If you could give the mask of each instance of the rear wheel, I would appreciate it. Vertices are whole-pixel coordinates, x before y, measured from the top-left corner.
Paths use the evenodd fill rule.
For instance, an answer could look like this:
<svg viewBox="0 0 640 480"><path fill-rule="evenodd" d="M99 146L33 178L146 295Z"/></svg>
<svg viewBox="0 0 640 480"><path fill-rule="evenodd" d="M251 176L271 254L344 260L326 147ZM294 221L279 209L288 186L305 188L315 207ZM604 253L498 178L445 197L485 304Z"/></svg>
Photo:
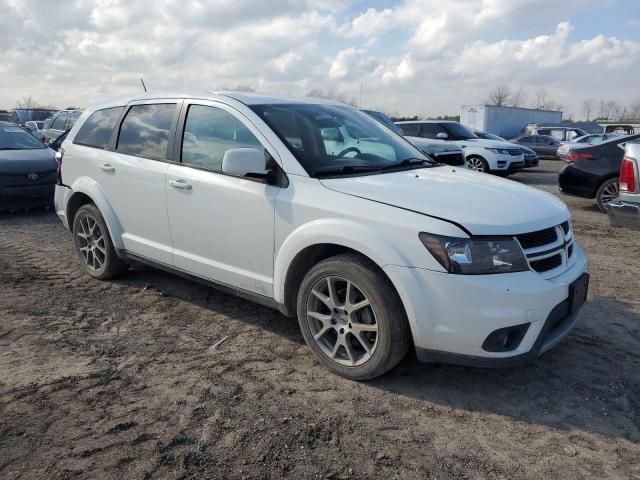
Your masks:
<svg viewBox="0 0 640 480"><path fill-rule="evenodd" d="M355 254L346 254L333 257L319 263L310 270L302 282L298 298L297 310L299 322L304 338L320 362L334 373L353 380L368 380L382 375L399 363L406 354L410 344L409 329L399 297L386 277L365 259Z"/></svg>
<svg viewBox="0 0 640 480"><path fill-rule="evenodd" d="M112 279L121 275L128 269L128 265L118 257L113 247L106 224L98 208L92 204L88 204L81 207L75 215L73 225L73 235L76 252L85 270L91 277L102 280Z"/></svg>
<svg viewBox="0 0 640 480"><path fill-rule="evenodd" d="M608 206L611 202L617 198L619 194L619 180L616 176L615 178L611 178L605 181L599 188L596 195L596 198L598 206L602 212L607 212Z"/></svg>
<svg viewBox="0 0 640 480"><path fill-rule="evenodd" d="M471 156L466 159L469 168L472 170L483 173L490 173L491 171L487 162L485 159L479 156Z"/></svg>

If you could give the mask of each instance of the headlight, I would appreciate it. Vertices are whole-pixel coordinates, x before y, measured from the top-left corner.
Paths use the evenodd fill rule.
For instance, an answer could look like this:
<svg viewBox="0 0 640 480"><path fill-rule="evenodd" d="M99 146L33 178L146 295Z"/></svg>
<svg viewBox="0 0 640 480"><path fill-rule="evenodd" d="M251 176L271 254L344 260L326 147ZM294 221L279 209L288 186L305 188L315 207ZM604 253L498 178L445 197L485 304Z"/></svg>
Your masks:
<svg viewBox="0 0 640 480"><path fill-rule="evenodd" d="M495 148L485 147L485 149L486 149L497 154L502 154L506 155L509 154L509 150L504 148Z"/></svg>
<svg viewBox="0 0 640 480"><path fill-rule="evenodd" d="M460 274L492 274L525 271L529 270L525 256L519 244L512 237L500 237L481 239L469 239L441 236L422 233L418 236L428 250L449 273Z"/></svg>

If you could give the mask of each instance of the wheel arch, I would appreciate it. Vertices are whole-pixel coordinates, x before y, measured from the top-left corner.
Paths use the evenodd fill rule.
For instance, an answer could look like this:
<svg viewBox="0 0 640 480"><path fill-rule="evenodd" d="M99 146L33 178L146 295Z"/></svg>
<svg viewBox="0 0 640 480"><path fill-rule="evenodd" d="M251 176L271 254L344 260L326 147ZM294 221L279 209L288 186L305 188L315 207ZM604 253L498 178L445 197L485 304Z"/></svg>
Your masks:
<svg viewBox="0 0 640 480"><path fill-rule="evenodd" d="M79 178L71 187L72 193L67 202L66 209L66 216L69 229L73 231L73 223L76 213L83 205L90 204L94 204L99 210L108 228L110 237L115 249L118 250L123 248L121 237L122 229L112 208L100 186L93 180L85 178Z"/></svg>

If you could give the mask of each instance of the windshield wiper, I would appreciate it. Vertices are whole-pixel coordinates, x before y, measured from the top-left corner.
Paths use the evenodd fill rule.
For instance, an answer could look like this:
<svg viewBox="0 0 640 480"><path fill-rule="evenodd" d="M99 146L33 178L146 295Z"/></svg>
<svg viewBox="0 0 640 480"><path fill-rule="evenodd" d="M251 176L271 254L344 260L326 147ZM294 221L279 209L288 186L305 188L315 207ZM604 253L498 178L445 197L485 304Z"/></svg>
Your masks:
<svg viewBox="0 0 640 480"><path fill-rule="evenodd" d="M399 162L384 166L379 169L382 170L390 170L407 167L424 166L435 166L439 165L438 163L428 159L410 158L409 159L405 159Z"/></svg>
<svg viewBox="0 0 640 480"><path fill-rule="evenodd" d="M313 176L324 176L343 175L355 173L366 172L379 171L384 167L378 166L354 165L347 165L338 168L334 168L320 169L313 172Z"/></svg>

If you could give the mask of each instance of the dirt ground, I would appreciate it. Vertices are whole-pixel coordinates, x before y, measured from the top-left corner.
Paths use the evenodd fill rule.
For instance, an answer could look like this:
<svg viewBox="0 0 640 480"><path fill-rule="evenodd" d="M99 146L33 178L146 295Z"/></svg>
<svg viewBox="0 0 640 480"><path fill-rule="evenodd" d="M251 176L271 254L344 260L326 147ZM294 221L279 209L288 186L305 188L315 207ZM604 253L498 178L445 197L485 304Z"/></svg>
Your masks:
<svg viewBox="0 0 640 480"><path fill-rule="evenodd" d="M335 377L316 363L301 337L296 322L266 308L146 267L135 267L125 279L110 283L96 282L83 273L73 253L70 233L61 226L54 214L41 211L0 214L0 479L80 478L121 479L253 478L386 479L640 479L640 233L611 228L592 202L563 197L572 210L577 239L589 255L592 280L589 301L575 330L559 347L527 366L503 371L421 364L411 357L382 379L359 384ZM537 170L519 173L511 178L554 193L559 162L543 162Z"/></svg>

